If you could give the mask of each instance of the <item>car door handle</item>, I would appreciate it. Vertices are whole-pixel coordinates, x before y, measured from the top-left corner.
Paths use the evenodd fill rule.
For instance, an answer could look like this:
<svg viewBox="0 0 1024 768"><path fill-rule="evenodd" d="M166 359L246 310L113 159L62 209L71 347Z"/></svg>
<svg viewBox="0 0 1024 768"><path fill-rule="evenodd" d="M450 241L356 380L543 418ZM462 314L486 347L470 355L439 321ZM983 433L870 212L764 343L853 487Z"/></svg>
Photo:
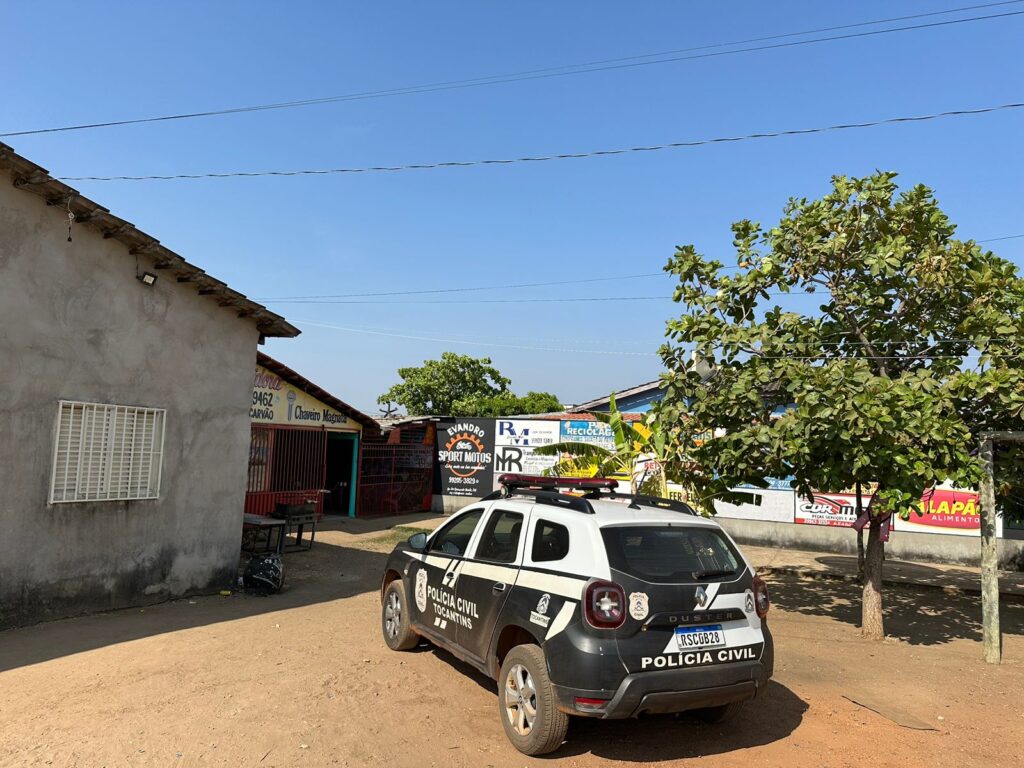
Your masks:
<svg viewBox="0 0 1024 768"><path fill-rule="evenodd" d="M492 592L497 593L504 592L508 586L504 583L499 583L495 583L492 587Z"/></svg>

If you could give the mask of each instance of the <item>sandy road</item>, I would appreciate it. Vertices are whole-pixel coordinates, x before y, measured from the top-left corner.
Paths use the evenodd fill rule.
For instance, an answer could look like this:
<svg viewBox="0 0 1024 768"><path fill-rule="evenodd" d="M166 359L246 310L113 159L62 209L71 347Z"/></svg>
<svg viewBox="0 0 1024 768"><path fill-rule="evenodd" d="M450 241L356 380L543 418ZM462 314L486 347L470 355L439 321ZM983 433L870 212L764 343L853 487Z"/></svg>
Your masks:
<svg viewBox="0 0 1024 768"><path fill-rule="evenodd" d="M777 642L777 674L768 697L752 702L736 725L708 727L685 715L612 722L575 720L563 749L543 761L523 757L507 744L498 721L494 683L429 645L405 655L389 652L379 637L377 583L384 554L352 547L352 536L326 531L311 554L288 555L290 589L277 597L209 597L46 624L0 634L0 766L521 766L525 765L594 766L647 762L666 765L763 766L1016 766L1024 749L1024 607L1005 607L1007 664L995 669L979 662L977 606L965 599L904 591L892 594L889 627L896 639L880 644L861 641L853 624L856 612L849 587L821 582L779 581L772 584L775 602L770 619ZM847 700L844 696L879 698L936 730L911 730Z"/></svg>

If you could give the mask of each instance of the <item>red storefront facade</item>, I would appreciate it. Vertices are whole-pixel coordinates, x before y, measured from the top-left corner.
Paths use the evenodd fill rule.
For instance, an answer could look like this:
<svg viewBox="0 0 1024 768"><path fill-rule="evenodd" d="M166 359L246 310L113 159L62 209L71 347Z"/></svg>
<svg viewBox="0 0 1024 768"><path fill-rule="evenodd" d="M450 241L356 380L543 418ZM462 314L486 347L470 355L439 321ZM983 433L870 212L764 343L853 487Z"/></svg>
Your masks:
<svg viewBox="0 0 1024 768"><path fill-rule="evenodd" d="M364 440L379 441L379 427L376 421L335 397L293 370L264 354L258 353L250 415L252 421L245 512L264 516L272 514L279 504L314 504L318 515L329 514L355 516L359 508L360 457Z"/></svg>

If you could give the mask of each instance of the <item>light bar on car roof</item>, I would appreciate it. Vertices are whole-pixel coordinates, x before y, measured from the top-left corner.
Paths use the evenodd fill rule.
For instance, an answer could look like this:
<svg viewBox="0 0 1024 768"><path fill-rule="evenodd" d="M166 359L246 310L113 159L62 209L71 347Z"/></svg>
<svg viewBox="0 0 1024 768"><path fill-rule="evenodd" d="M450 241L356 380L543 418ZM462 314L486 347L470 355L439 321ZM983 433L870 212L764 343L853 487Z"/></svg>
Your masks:
<svg viewBox="0 0 1024 768"><path fill-rule="evenodd" d="M591 477L587 478L555 476L538 476L509 473L498 476L499 484L510 490L529 488L543 490L568 489L579 490L615 490L618 486L618 481L608 478Z"/></svg>

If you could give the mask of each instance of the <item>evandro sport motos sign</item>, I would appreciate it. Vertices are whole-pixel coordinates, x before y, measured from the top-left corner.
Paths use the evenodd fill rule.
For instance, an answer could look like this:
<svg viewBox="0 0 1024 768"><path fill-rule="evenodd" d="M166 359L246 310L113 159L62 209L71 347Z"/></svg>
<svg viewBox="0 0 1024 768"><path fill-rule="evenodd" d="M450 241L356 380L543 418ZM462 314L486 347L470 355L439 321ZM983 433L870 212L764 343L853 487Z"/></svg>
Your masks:
<svg viewBox="0 0 1024 768"><path fill-rule="evenodd" d="M493 436L494 422L490 420L461 419L457 421L440 423L438 429L438 465L441 477L441 494L455 496L477 497L485 495L491 491L493 472L493 457L494 447Z"/></svg>

